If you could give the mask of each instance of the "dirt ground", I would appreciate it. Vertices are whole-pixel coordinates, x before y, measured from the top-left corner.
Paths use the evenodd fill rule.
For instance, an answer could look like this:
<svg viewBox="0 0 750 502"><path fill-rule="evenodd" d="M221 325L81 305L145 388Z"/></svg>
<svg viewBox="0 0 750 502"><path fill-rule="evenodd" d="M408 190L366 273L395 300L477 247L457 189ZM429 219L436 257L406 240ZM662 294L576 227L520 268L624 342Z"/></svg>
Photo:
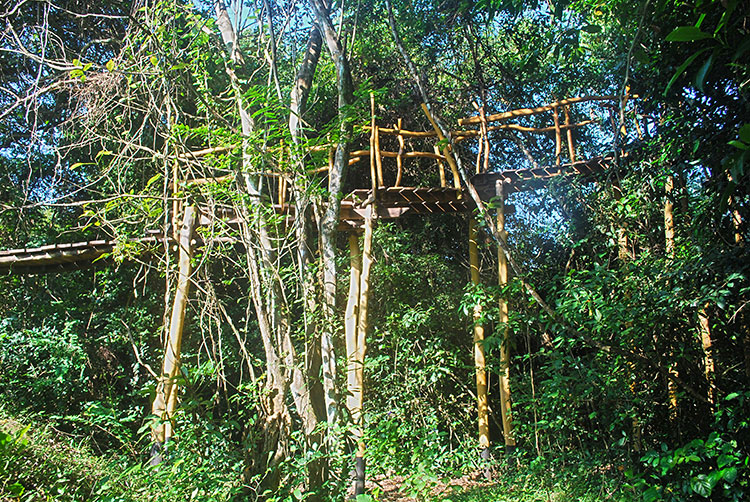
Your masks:
<svg viewBox="0 0 750 502"><path fill-rule="evenodd" d="M407 496L408 488L404 487L405 479L403 476L393 476L387 477L382 475L366 481L366 492L372 494L378 493L378 500L385 502L416 502L415 498ZM434 481L431 485L431 493L434 497L442 495L447 496L457 492L461 492L472 488L491 485L492 483L485 478L480 472L453 479L446 481Z"/></svg>

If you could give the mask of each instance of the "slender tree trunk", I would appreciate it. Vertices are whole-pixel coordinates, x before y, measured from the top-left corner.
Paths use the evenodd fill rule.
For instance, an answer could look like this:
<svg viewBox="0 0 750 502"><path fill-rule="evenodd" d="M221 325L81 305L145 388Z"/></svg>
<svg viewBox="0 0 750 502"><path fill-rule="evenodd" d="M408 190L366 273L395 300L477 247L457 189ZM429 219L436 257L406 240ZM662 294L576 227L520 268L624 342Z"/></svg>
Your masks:
<svg viewBox="0 0 750 502"><path fill-rule="evenodd" d="M338 36L330 20L328 10L321 0L310 0L317 26L321 30L336 70L338 95L339 141L336 148L334 163L329 170L328 203L319 228L323 272L324 310L326 324L321 331L321 348L323 384L326 406L326 415L329 426L336 425L338 401L335 388L336 364L333 339L337 324L335 317L337 276L336 271L336 239L342 188L348 165L349 152L352 135L352 125L346 116L348 107L353 103L353 87L349 64Z"/></svg>

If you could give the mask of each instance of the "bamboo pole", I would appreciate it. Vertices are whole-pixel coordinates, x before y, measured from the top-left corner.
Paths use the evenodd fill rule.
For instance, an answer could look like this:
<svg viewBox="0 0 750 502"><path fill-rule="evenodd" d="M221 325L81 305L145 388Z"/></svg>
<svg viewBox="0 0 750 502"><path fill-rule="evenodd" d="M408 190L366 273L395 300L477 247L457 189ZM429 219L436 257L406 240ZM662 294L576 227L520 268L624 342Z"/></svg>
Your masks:
<svg viewBox="0 0 750 502"><path fill-rule="evenodd" d="M173 238L177 241L179 230L177 217L180 211L180 201L178 197L179 189L179 182L178 178L179 174L179 163L176 159L173 163L172 176L172 195L173 199L172 206L172 228Z"/></svg>
<svg viewBox="0 0 750 502"><path fill-rule="evenodd" d="M489 449L490 445L489 432L487 386L486 365L484 345L484 328L480 323L483 307L479 304L474 306L473 315L473 349L475 368L477 402L479 445L481 458L489 459ZM471 283L477 286L480 282L479 265L479 256L477 242L477 227L475 218L471 218L469 222L469 250Z"/></svg>
<svg viewBox="0 0 750 502"><path fill-rule="evenodd" d="M362 267L362 255L359 245L359 240L357 234L351 233L349 237L350 259L350 285L345 317L345 334L347 353L347 395L346 400L353 426L352 431L352 438L358 446L362 440L363 433L361 420L362 416L362 384L359 366L361 359L358 335L358 318L360 303L360 286ZM359 477L355 476L355 492L363 493L358 488Z"/></svg>
<svg viewBox="0 0 750 502"><path fill-rule="evenodd" d="M488 124L485 113L485 108L483 105L480 110L482 137L484 141L484 163L483 170L485 173L489 171L489 158L490 150L489 133Z"/></svg>
<svg viewBox="0 0 750 502"><path fill-rule="evenodd" d="M741 232L742 222L743 224L742 216L734 200L734 197L730 196L728 200L728 205L730 209L731 213L731 217L732 223L734 230L734 240L737 245L741 245L743 242L743 237ZM735 183L730 172L727 176L730 183Z"/></svg>
<svg viewBox="0 0 750 502"><path fill-rule="evenodd" d="M380 147L380 141L379 128L375 125L374 132L374 145L376 157L376 164L378 183L378 187L385 187L383 172L382 161L382 153Z"/></svg>
<svg viewBox="0 0 750 502"><path fill-rule="evenodd" d="M492 126L488 126L488 131L494 131L506 129L511 129L526 132L537 133L552 132L555 130L554 126L542 127L535 127L523 126L519 124L512 123L510 124L500 124ZM400 130L397 128L389 128L379 127L380 134L393 135L397 135L401 134L405 137L418 138L424 138L437 137L436 131L420 131ZM474 138L481 135L481 130L476 130L469 129L465 130L454 130L450 132L455 141L460 141L470 138ZM600 122L595 117L591 119L565 126L561 124L561 129L574 129ZM371 130L371 126L367 125L362 129L366 130Z"/></svg>
<svg viewBox="0 0 750 502"><path fill-rule="evenodd" d="M173 436L173 421L176 408L178 389L176 380L179 372L183 331L190 286L190 276L192 272L191 262L193 250L193 234L196 223L196 206L187 206L185 210L182 227L179 236L178 280L174 298L166 344L162 370L157 386L154 400L152 404L152 414L159 419L152 427L152 439L154 443L151 462L155 464L161 461L161 448Z"/></svg>
<svg viewBox="0 0 750 502"><path fill-rule="evenodd" d="M664 223L665 245L666 256L673 260L675 251L675 234L673 204L672 200L674 185L674 178L670 174L665 181ZM676 385L673 380L668 380L669 415L672 422L676 422L678 415L678 390ZM670 373L679 376L676 369L673 364L669 369Z"/></svg>
<svg viewBox="0 0 750 502"><path fill-rule="evenodd" d="M698 314L700 335L704 357L704 372L708 387L708 400L713 409L716 403L715 368L715 364L713 356L713 347L709 316L708 313L709 303L705 303Z"/></svg>
<svg viewBox="0 0 750 502"><path fill-rule="evenodd" d="M509 309L508 302L501 296L499 300L499 321L503 330L503 340L500 350L500 383L501 415L506 452L514 449L516 445L512 422L510 380L509 375L510 364L509 327ZM505 229L505 211L503 183L499 181L496 185L496 194L501 201L497 208L496 223L498 232L503 242L507 244L507 233ZM500 289L508 285L509 273L507 257L499 245L498 250L498 276Z"/></svg>
<svg viewBox="0 0 750 502"><path fill-rule="evenodd" d="M359 435L355 457L355 495L364 493L365 475L365 442L362 434L363 428L363 416L362 412L364 391L364 368L367 344L366 337L369 326L368 312L369 308L370 280L370 272L373 261L372 254L373 231L376 212L376 202L373 201L370 205L368 214L365 218L359 289L358 320L356 335L357 350L354 366L354 384L357 391L353 393L354 397L351 410L352 419L359 430Z"/></svg>
<svg viewBox="0 0 750 502"><path fill-rule="evenodd" d="M440 181L440 186L444 189L447 185L445 171L443 164L440 158L438 158L437 161L439 175ZM434 150L436 154L439 154L439 150L436 144Z"/></svg>
<svg viewBox="0 0 750 502"><path fill-rule="evenodd" d="M532 115L552 110L556 107L590 101L616 101L620 97L616 95L608 95L604 96L587 96L570 98L557 101L543 106L532 108L525 108L489 115L486 119L491 122L522 116ZM478 115L477 116L459 119L458 124L462 125L480 123L481 119ZM637 94L631 97L638 98Z"/></svg>
<svg viewBox="0 0 750 502"><path fill-rule="evenodd" d="M371 113L371 124L370 147L369 151L370 163L371 185L373 193L373 196L377 197L377 191L378 185L377 180L375 154L375 136L376 132L375 117L375 106L374 95L371 91L370 95ZM356 152L349 155L355 156Z"/></svg>
<svg viewBox="0 0 750 502"><path fill-rule="evenodd" d="M442 151L442 152L452 171L454 183L454 188L459 191L458 198L462 198L460 193L461 187L460 177L457 165L450 151L449 146L445 146ZM426 104L422 103L421 107L437 134L439 140L444 142L445 138L437 123L435 121Z"/></svg>
<svg viewBox="0 0 750 502"><path fill-rule="evenodd" d="M569 109L566 105L563 109L564 112L565 122L566 137L567 141L569 154L569 158L571 163L575 163L575 148L573 140L572 132L572 128L569 127L571 119Z"/></svg>
<svg viewBox="0 0 750 502"><path fill-rule="evenodd" d="M399 187L401 184L403 173L403 157L405 146L404 136L400 132L402 125L402 120L403 119L399 118L396 126L399 132L398 137L397 135L398 140L399 148L398 156L396 157L397 161L397 175L396 180L394 186Z"/></svg>
<svg viewBox="0 0 750 502"><path fill-rule="evenodd" d="M475 170L478 175L481 171L481 164L483 149L484 149L485 127L486 123L482 121L480 129L480 133L479 138L477 149L477 154ZM473 106L482 117L484 116L483 107L480 107L476 102L472 102Z"/></svg>
<svg viewBox="0 0 750 502"><path fill-rule="evenodd" d="M559 165L561 161L561 131L559 117L558 108L554 106L553 110L553 114L555 131L555 164Z"/></svg>
<svg viewBox="0 0 750 502"><path fill-rule="evenodd" d="M665 240L665 247L666 253L669 258L674 258L675 246L675 235L674 216L673 209L674 205L672 200L674 187L674 180L673 176L669 175L665 182L664 222Z"/></svg>

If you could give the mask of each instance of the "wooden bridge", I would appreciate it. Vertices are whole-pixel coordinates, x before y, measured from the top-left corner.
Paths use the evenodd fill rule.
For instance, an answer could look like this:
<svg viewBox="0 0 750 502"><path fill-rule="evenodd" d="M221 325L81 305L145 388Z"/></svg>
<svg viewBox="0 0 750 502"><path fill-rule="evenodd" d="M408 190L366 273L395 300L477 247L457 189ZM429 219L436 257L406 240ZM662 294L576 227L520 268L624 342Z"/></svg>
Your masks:
<svg viewBox="0 0 750 502"><path fill-rule="evenodd" d="M369 176L359 176L360 183L370 185L353 188L341 201L338 229L349 233L352 253L352 282L345 326L347 350L347 402L356 430L362 430L364 336L367 330L366 307L371 257L373 221L399 218L405 215L454 214L469 213L476 209L473 199L465 193L453 152L425 105L423 110L433 126L429 131L405 130L400 119L389 128L376 125L374 104L371 123L362 129L369 132L369 148L350 152L350 167L369 159ZM615 162L611 156L577 160L573 131L595 124L611 125L613 135L627 134L623 124L615 120L614 109L625 106L628 96L590 96L567 99L535 108L526 108L488 115L477 105L477 115L457 121L463 129L451 131L451 144L476 140L474 173L469 181L482 202L494 201L499 235L505 240L505 218L514 208L505 205L504 197L511 193L537 189L552 179L567 176L588 179L610 167ZM193 231L196 226L208 226L220 220L225 227L236 228L240 222L238 214L231 207L218 211L196 205L184 210L179 200L181 186L201 190L200 186L229 181L232 175L178 181L176 167L170 185L173 190L171 217L174 229L157 229L140 238L131 241L156 254L160 247L179 241L179 274L165 350L163 370L152 412L166 419L154 432L155 441L162 442L171 436L170 420L176 407L176 380L191 265L191 254L201 237ZM103 263L118 245L113 239L88 241L0 251L0 274L27 274L57 272ZM522 147L519 156L527 167L500 171L490 170L491 134L503 130L551 137L554 141L554 164L539 166L530 152ZM479 445L484 455L489 453L489 427L483 327L477 322L473 328L479 438ZM294 201L289 202L291 177L282 173L264 173L272 200L263 200L278 214L294 217ZM515 444L510 415L510 394L508 372L510 357L505 343L501 348L500 400L505 446L511 449ZM439 186L404 186L406 163L415 160L436 166ZM610 118L592 117L573 123L573 106L585 102L604 102ZM200 163L205 156L228 155L238 148L232 145L182 153L174 163ZM477 243L477 227L472 217L469 232L471 282L479 283L479 263ZM329 165L313 169L310 173L323 176L332 164L335 144L312 148L309 153L329 151ZM508 283L508 269L505 253L498 251L498 274L500 286ZM552 114L552 123L541 126L519 122L524 118ZM500 298L499 326L508 325L508 304ZM364 324L350 325L349 311L365 312ZM357 235L365 227L364 249L360 252ZM363 445L361 441L356 461L363 466ZM176 231L181 213L184 217L182 231ZM395 164L385 165L384 159L395 159ZM635 128L640 138L641 130L636 118ZM481 317L481 311L474 310L475 319Z"/></svg>

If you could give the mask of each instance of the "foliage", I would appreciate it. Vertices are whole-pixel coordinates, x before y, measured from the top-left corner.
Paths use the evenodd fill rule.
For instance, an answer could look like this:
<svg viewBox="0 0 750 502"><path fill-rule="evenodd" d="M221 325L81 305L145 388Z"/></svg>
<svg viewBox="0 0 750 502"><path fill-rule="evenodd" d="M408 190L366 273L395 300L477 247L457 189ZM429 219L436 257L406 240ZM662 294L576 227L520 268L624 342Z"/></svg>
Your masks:
<svg viewBox="0 0 750 502"><path fill-rule="evenodd" d="M356 85L355 100L342 103L335 59L323 49L298 134L288 128L291 93L312 23L309 5L293 2L255 2L236 12L238 43L227 42L211 5L169 0L143 3L20 2L2 15L7 28L0 37L0 178L0 237L3 247L32 247L60 239L120 238L112 267L61 275L0 278L0 405L11 419L0 434L0 498L79 500L336 500L344 496L353 445L346 439L351 425L345 410L336 424L328 423L321 385L332 384L335 399L345 400L344 371L329 376L321 367L322 337L331 335L339 369L347 367L340 327L347 282L343 240L322 227L325 211L352 187L369 186L368 170L354 167L344 172L342 193L331 193L320 167L329 164L327 144L366 149L370 90L374 93L378 124L432 130L390 34L384 1L332 4L331 13ZM748 7L742 1L509 0L394 2L394 20L437 112L447 124L474 113L474 103L495 112L586 94L631 94L603 113L588 105L572 110L575 119L593 122L573 132L578 158L615 155L613 170L510 195L509 244L522 273L505 288L496 287L496 247L481 229L481 284L468 286L466 217L416 215L377 225L366 371L365 435L369 473L404 477L403 493L428 501L442 480L488 468L476 455L471 314L480 303L488 358L493 444L501 444L498 359L502 345L511 352L510 376L518 456L489 461L499 472L493 486L450 495L448 500L740 500L748 496L750 345L748 232L750 131ZM159 467L146 466L146 412L160 363L175 256L169 245L149 247L129 241L151 230L169 237L174 199L199 203L202 210L239 213L237 226L216 222L201 228L185 336L175 437ZM552 137L507 129L493 131L490 163L495 171L556 163ZM406 186L437 186L435 164L409 161L403 172ZM283 178L294 188L295 218L276 214L277 190ZM501 296L512 304L508 341L496 311ZM671 202L677 235L671 244L665 234L665 203ZM476 162L476 145L453 149L466 166ZM556 312L552 317L528 292L532 286ZM549 127L548 117L518 122L525 127ZM314 469L322 464L326 475L314 486ZM356 126L352 142L345 144L348 124ZM299 396L321 398L305 408Z"/></svg>

